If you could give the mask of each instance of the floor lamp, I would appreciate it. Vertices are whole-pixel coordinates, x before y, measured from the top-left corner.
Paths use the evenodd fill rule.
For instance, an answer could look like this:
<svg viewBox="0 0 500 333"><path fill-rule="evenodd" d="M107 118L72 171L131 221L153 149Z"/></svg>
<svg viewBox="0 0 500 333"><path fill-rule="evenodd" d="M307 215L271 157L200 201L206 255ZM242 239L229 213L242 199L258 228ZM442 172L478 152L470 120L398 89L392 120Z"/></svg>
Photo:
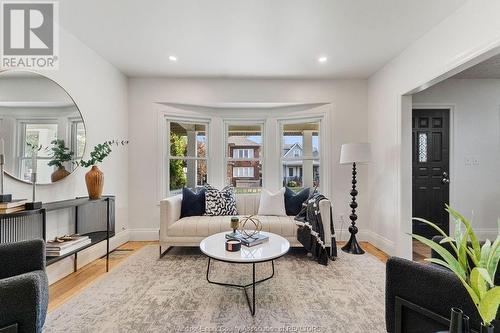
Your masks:
<svg viewBox="0 0 500 333"><path fill-rule="evenodd" d="M341 148L340 164L352 164L352 188L350 192L352 199L350 206L352 210L349 217L351 221L351 226L349 226L350 238L349 240L341 249L345 252L353 254L364 254L365 252L361 247L357 241L356 236L358 229L356 225L356 221L358 217L356 214L356 209L358 205L356 201L356 197L358 194L356 187L357 182L356 177L357 172L356 169L356 164L369 162L371 158L371 148L369 143L350 143L346 144L343 144Z"/></svg>

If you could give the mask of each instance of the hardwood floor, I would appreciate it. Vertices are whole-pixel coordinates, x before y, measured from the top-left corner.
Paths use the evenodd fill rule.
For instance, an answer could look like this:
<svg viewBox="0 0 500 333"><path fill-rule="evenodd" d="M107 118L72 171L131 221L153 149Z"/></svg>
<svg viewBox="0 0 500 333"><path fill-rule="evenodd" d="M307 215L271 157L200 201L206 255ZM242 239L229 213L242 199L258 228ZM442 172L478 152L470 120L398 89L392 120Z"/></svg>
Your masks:
<svg viewBox="0 0 500 333"><path fill-rule="evenodd" d="M96 260L53 284L49 287L49 311L53 310L86 288L92 282L106 274L105 269L105 258ZM159 242L127 242L110 254L110 271L124 261L129 256L135 252L148 245L157 245ZM385 263L389 256L385 253L368 242L360 242L363 249ZM338 242L339 252L340 248L345 242Z"/></svg>
<svg viewBox="0 0 500 333"><path fill-rule="evenodd" d="M84 289L92 282L102 276L106 274L106 262L105 257L92 262L53 284L49 288L49 306L48 310L51 311L65 302L70 298ZM148 245L157 244L157 242L127 242L110 254L109 269L111 270L121 263L129 256L136 251Z"/></svg>
<svg viewBox="0 0 500 333"><path fill-rule="evenodd" d="M429 247L414 239L412 242L413 254L413 260L419 262L427 262L423 259L427 258L431 258L431 250Z"/></svg>

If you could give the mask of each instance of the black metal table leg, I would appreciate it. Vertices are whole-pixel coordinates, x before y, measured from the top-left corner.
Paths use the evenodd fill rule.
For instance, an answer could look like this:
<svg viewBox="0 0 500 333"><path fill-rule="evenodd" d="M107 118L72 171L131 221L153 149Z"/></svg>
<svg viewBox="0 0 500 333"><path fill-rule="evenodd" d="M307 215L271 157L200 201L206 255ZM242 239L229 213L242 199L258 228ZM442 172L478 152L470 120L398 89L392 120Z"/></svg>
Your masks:
<svg viewBox="0 0 500 333"><path fill-rule="evenodd" d="M210 275L211 259L209 256L208 261L207 270L206 274L206 278L209 283L230 287L238 288L243 289L245 294L248 306L252 316L254 316L256 311L256 296L255 289L257 284L261 283L270 279L274 276L275 271L274 264L274 260L271 260L272 268L272 274L266 278L256 281L256 271L255 267L256 263L252 263L252 283L246 284L247 285L242 285L227 283L219 282L210 280ZM247 290L251 287L252 289L252 302L250 302L250 298Z"/></svg>

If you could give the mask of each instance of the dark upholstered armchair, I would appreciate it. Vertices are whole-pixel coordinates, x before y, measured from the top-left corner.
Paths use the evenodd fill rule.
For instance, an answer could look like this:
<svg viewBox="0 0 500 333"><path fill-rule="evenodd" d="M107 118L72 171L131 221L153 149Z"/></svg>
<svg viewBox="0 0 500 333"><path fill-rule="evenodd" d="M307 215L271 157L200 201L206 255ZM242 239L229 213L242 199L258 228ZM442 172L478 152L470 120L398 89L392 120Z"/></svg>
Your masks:
<svg viewBox="0 0 500 333"><path fill-rule="evenodd" d="M451 308L457 307L463 310L470 318L472 329L479 331L480 317L467 292L460 281L453 273L444 267L428 263L418 263L392 256L387 262L386 271L386 327L388 332L417 332L421 333L443 331L447 329ZM500 332L500 311L496 316L495 332ZM494 283L498 284L500 273L497 269ZM439 242L441 238L433 238L434 241ZM432 257L437 257L436 253L432 251Z"/></svg>
<svg viewBox="0 0 500 333"><path fill-rule="evenodd" d="M47 311L48 301L48 280L45 271L45 245L43 240L32 240L15 243L0 244L0 331L15 332L17 327L17 332L41 332L44 324Z"/></svg>

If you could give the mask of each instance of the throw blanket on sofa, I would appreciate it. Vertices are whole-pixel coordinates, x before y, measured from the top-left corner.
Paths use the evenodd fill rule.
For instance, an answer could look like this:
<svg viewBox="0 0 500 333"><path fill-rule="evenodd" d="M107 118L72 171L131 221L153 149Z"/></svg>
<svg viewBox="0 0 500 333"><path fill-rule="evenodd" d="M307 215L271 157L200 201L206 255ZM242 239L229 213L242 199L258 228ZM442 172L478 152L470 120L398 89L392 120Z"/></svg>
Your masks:
<svg viewBox="0 0 500 333"><path fill-rule="evenodd" d="M322 200L326 200L326 197L320 194L314 194L306 201L305 205L301 211L295 218L298 227L297 234L297 239L312 255L320 264L327 265L330 255L333 261L337 256L337 249L333 224L332 211L330 206L330 221L323 221L319 204ZM331 248L327 248L325 245L325 237L324 233L323 222L329 223L332 237L331 244L332 242Z"/></svg>

